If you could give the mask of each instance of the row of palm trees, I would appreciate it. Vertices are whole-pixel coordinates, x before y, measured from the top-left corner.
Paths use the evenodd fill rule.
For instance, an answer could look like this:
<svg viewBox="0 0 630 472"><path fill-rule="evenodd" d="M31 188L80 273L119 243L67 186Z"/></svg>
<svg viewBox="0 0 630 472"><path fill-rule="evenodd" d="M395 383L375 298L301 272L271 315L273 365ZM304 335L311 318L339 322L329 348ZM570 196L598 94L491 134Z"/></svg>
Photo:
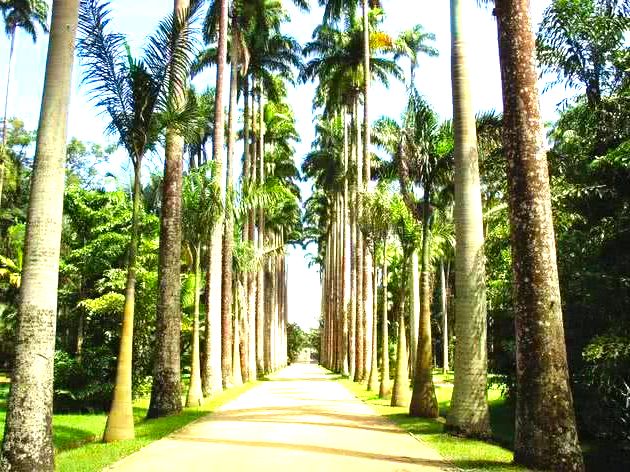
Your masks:
<svg viewBox="0 0 630 472"><path fill-rule="evenodd" d="M469 80L467 25L461 0L451 0L451 41L453 108L453 123L441 124L413 86L418 53L434 53L427 43L430 38L419 26L394 40L378 30L379 8L363 8L363 23L356 21L357 2L325 2L325 19L304 51L315 56L305 67L304 78L318 80L315 104L322 112L312 150L304 164L304 172L315 178L316 190L307 207L307 218L313 227L310 232L319 244L322 273L322 364L376 389L377 364L381 366L380 395L388 395L390 386L387 314L387 250L390 233L397 235L402 252L401 291L397 299L398 342L392 404L408 406L410 416L437 417L438 411L432 377L433 358L431 337L430 302L431 248L439 210L452 211L455 237L455 386L445 428L454 434L481 438L491 435L487 398L486 316L482 187L479 172L479 145L486 138L475 131L485 129L483 123L476 123ZM493 9L497 20L504 103L502 151L507 161L513 269L516 291L514 300L517 340L517 390L515 460L529 467L556 470L583 470L568 378L545 149L543 145L529 0L495 0ZM389 57L405 54L410 58L409 100L400 125L392 120L379 120L371 131L368 118L370 77L387 83L388 75L401 76L399 68ZM374 258L379 261L383 300L382 346L380 363L376 355L376 316L379 270L375 269ZM374 167L381 182L396 174L400 196L392 196L383 188L375 193L366 189ZM371 163L370 139L389 154L389 161L375 168ZM404 313L407 294L412 306L408 344ZM451 190L452 210L439 201ZM413 392L408 392L410 378Z"/></svg>
<svg viewBox="0 0 630 472"><path fill-rule="evenodd" d="M190 385L185 404L192 407L220 390L266 374L286 364L287 266L284 247L299 238L300 216L292 142L298 139L293 115L286 101L285 84L274 75L279 71L289 78L300 61L298 44L280 31L287 16L276 1L210 1L201 32L197 31L205 1L174 0L173 12L151 35L140 59L129 52L124 36L111 30L109 3L104 0L54 0L45 87L32 180L23 279L19 310L20 324L5 433L0 460L2 470L54 470L51 427L52 381L58 262L61 223L67 112L74 50L66 46L77 40L77 51L83 65L83 84L89 88L96 106L106 112L110 120L108 128L128 153L133 167L133 209L120 342L113 399L104 435L105 442L134 437L131 382L137 247L142 236L142 162L147 153L163 149L165 166L161 183L160 216L161 221L154 375L148 417L171 415L182 410L181 351L180 341L182 304L194 307ZM191 74L211 65L217 68L215 90L198 94L190 88ZM241 97L244 103L242 138L244 153L240 183L236 181L237 106ZM193 289L182 291L182 260L189 261ZM211 162L206 156L205 145L211 138L213 147ZM230 66L229 90L223 87L228 61ZM201 35L208 49L198 48Z"/></svg>

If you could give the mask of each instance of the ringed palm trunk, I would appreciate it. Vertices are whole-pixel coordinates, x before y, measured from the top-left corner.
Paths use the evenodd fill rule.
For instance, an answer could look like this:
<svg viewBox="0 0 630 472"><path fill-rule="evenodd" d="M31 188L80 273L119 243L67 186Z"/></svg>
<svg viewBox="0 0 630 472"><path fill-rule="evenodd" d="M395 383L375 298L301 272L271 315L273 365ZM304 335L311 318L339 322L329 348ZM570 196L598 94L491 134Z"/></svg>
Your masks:
<svg viewBox="0 0 630 472"><path fill-rule="evenodd" d="M371 178L370 137L369 104L370 76L370 53L369 8L368 0L362 0L363 46L363 96L364 100L363 113L363 147L362 151L363 157L363 190L367 191L368 185ZM362 283L363 313L362 317L363 331L363 379L367 377L370 371L371 364L372 334L372 295L372 274L373 268L372 257L366 240L363 236L362 241L363 250Z"/></svg>
<svg viewBox="0 0 630 472"><path fill-rule="evenodd" d="M120 341L112 403L109 412L103 438L104 442L110 442L134 438L134 427L132 397L132 376L133 334L135 301L136 267L137 250L140 238L139 229L139 220L141 205L141 170L142 156L136 156L134 164L134 179L132 225L131 238L128 249L127 274Z"/></svg>
<svg viewBox="0 0 630 472"><path fill-rule="evenodd" d="M384 253L382 269L382 283L383 287L382 308L382 323L381 327L382 331L382 349L381 372L381 381L379 391L379 396L383 398L389 395L391 391L389 356L389 343L388 320L388 275L387 252L387 238L385 238L383 244L383 253Z"/></svg>
<svg viewBox="0 0 630 472"><path fill-rule="evenodd" d="M420 302L419 258L417 250L414 251L411 257L411 269L409 274L410 280L410 311L411 315L410 330L410 347L411 351L410 355L411 375L413 379L415 371L416 360L418 341L418 336L420 328L420 311L421 309Z"/></svg>
<svg viewBox="0 0 630 472"><path fill-rule="evenodd" d="M250 272L246 274L247 291L247 310L245 323L247 324L247 332L248 374L247 376L248 380L256 379L256 340L255 335L256 283L255 272ZM252 151L250 140L251 135L250 132L252 115L252 107L250 105L250 98L249 75L244 76L244 150L246 166L247 170L246 179L250 186L255 182L255 155ZM255 214L253 210L249 210L247 220L247 238L256 248L255 229Z"/></svg>
<svg viewBox="0 0 630 472"><path fill-rule="evenodd" d="M343 289L342 311L342 350L343 354L342 365L342 375L348 376L350 362L348 350L349 342L349 319L351 291L351 246L349 205L348 178L349 161L348 148L348 136L347 113L344 105L342 110L343 116L343 145L344 175L342 203L342 221L343 225L342 229L343 239L342 276Z"/></svg>
<svg viewBox="0 0 630 472"><path fill-rule="evenodd" d="M449 370L449 340L448 323L447 300L446 285L447 287L444 265L443 261L440 261L440 285L442 322L443 348L443 373L447 374Z"/></svg>
<svg viewBox="0 0 630 472"><path fill-rule="evenodd" d="M264 352L265 338L264 334L265 320L265 305L264 301L265 291L265 274L264 251L265 227L264 208L258 207L258 248L261 259L261 263L257 275L256 316L256 340L257 344L256 348L257 370L260 373L265 373ZM264 167L264 110L263 101L262 80L259 81L258 105L259 130L258 139L258 181L259 185L263 185L265 180Z"/></svg>
<svg viewBox="0 0 630 472"><path fill-rule="evenodd" d="M379 388L378 371L377 348L377 343L378 309L377 311L378 303L377 295L378 289L378 283L376 266L373 271L373 276L372 285L373 289L372 302L372 318L371 347L371 361L367 389L370 391L375 391ZM372 254L376 254L376 243L373 246Z"/></svg>
<svg viewBox="0 0 630 472"><path fill-rule="evenodd" d="M236 139L235 120L236 122L237 101L238 57L237 42L235 38L231 43L231 68L229 98L228 139L226 169L226 199L222 254L222 287L221 316L222 352L221 356L222 366L222 380L223 388L229 388L233 383L233 326L232 313L233 291L233 275L232 271L234 236L234 222L233 197L234 150ZM236 16L233 16L232 25L233 32L237 27Z"/></svg>
<svg viewBox="0 0 630 472"><path fill-rule="evenodd" d="M430 303L431 293L429 276L430 260L429 256L430 228L429 205L429 188L425 185L425 195L424 199L421 273L421 303L418 341L412 395L410 406L410 415L417 417L436 418L439 414L437 400L435 393L435 389L432 378L432 370L433 362L431 332L431 318Z"/></svg>
<svg viewBox="0 0 630 472"><path fill-rule="evenodd" d="M358 94L354 100L354 116L356 147L356 162L357 182L355 188L355 199L356 203L355 218L355 244L356 248L355 253L356 277L356 318L355 359L356 363L354 379L355 382L362 382L365 378L364 346L365 340L365 311L363 289L363 277L364 273L363 266L363 236L359 226L359 222L361 217L361 192L363 189L363 150L361 147L361 131L359 115Z"/></svg>
<svg viewBox="0 0 630 472"><path fill-rule="evenodd" d="M199 335L200 331L199 312L201 285L201 267L200 263L201 255L201 244L199 241L195 247L195 251L194 256L195 260L194 283L194 301L193 324L191 362L191 372L190 383L186 401L186 407L201 406L203 399L201 384L200 361L200 342Z"/></svg>
<svg viewBox="0 0 630 472"><path fill-rule="evenodd" d="M400 301L398 317L398 336L396 366L396 372L392 391L391 406L397 406L408 407L410 398L409 381L408 362L405 321L405 304L407 287L406 286L407 277L402 277L402 286L400 292ZM407 264L403 264L403 270ZM405 273L404 269L401 273Z"/></svg>
<svg viewBox="0 0 630 472"><path fill-rule="evenodd" d="M349 251L348 256L350 297L349 306L349 334L348 338L349 350L349 377L354 380L356 369L356 337L357 333L356 328L357 280L356 251L357 253L356 236L356 213L357 209L356 200L356 176L352 176L352 180L349 182L348 203L348 227ZM350 143L349 164L348 169L356 164L356 141L354 137L354 127L350 128L351 124L349 124L349 137ZM351 123L355 118L354 113L351 114Z"/></svg>
<svg viewBox="0 0 630 472"><path fill-rule="evenodd" d="M553 227L548 169L542 131L535 61L535 47L528 0L497 0L496 4L504 109L504 145L508 162L508 180L513 273L515 282L515 305L517 384L519 393L516 406L515 461L532 468L562 471L583 471L584 467L577 434L568 371L556 257L555 236Z"/></svg>
<svg viewBox="0 0 630 472"><path fill-rule="evenodd" d="M53 366L56 320L58 274L63 205L64 167L66 154L67 120L70 96L72 69L74 56L73 45L75 41L79 0L55 0L53 4L51 29L34 168L32 174L22 281L18 311L19 321L16 336L16 347L13 376L5 423L5 433L0 454L0 467L4 470L29 471L54 471L54 452L52 438Z"/></svg>
<svg viewBox="0 0 630 472"><path fill-rule="evenodd" d="M207 395L221 391L223 387L222 370L222 333L221 329L222 285L222 255L223 215L215 223L212 231L210 244L209 285L206 319L206 373L204 377L205 393ZM213 147L213 161L222 199L225 203L225 188L222 173L223 162L224 132L225 115L223 106L225 92L224 81L227 51L228 9L228 0L219 0L219 36L217 50L217 71L216 75L214 128Z"/></svg>
<svg viewBox="0 0 630 472"><path fill-rule="evenodd" d="M455 220L457 252L455 256L456 272L455 289L456 317L455 376L453 396L447 420L447 429L456 434L473 437L487 437L491 434L487 401L486 299L483 221L477 147L476 127L468 74L465 33L463 29L462 0L451 0L451 49L455 144ZM448 341L444 351L448 357ZM443 303L443 315L445 320L446 314ZM446 289L443 280L442 292Z"/></svg>

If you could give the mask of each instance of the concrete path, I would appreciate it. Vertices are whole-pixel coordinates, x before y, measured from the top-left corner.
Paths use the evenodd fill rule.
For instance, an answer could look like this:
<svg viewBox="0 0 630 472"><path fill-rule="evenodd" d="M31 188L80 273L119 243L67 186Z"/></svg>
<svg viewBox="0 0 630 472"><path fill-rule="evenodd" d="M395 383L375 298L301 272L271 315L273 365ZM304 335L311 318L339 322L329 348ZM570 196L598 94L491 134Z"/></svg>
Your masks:
<svg viewBox="0 0 630 472"><path fill-rule="evenodd" d="M449 469L449 465L434 451L374 412L370 407L357 399L339 383L332 381L320 367L310 364L295 364L274 375L274 379L248 391L216 412L193 423L172 435L153 443L109 468L116 471L207 471L230 472L252 471L259 472L333 472L340 471L379 472L436 471Z"/></svg>

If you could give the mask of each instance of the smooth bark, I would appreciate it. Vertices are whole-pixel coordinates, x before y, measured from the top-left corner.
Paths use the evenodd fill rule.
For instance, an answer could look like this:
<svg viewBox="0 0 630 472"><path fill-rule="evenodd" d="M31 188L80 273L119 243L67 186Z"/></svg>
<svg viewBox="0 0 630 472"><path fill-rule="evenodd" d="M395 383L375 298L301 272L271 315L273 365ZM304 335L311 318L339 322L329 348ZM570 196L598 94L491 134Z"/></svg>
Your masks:
<svg viewBox="0 0 630 472"><path fill-rule="evenodd" d="M487 437L491 434L486 392L487 386L487 326L483 221L477 145L476 126L468 73L466 33L462 5L462 0L451 0L451 51L455 152L455 205L454 214L457 251L455 255L455 309L456 315L455 376L453 396L447 420L447 429L455 434L473 437Z"/></svg>
<svg viewBox="0 0 630 472"><path fill-rule="evenodd" d="M21 472L54 471L54 452L52 440L53 367L57 304L58 275L63 206L64 170L66 155L67 123L78 12L78 0L54 0L52 11L52 20L34 166L31 181L31 190L27 221L23 268L18 311L15 360L13 365L12 382L7 408L4 437L0 454L0 469Z"/></svg>

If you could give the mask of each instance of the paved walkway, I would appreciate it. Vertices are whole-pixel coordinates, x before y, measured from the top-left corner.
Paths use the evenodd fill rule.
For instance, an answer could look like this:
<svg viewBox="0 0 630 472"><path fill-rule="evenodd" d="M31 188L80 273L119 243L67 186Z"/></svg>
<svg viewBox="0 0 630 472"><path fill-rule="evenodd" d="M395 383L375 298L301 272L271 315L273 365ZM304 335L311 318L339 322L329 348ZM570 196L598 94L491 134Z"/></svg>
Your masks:
<svg viewBox="0 0 630 472"><path fill-rule="evenodd" d="M323 369L313 364L295 364L276 374L273 381L266 382L248 391L216 412L193 423L172 435L151 444L140 451L115 464L108 470L123 471L208 471L231 472L251 471L258 472L351 472L399 472L447 470L448 466L435 451L401 430L356 398L340 384L330 380Z"/></svg>

